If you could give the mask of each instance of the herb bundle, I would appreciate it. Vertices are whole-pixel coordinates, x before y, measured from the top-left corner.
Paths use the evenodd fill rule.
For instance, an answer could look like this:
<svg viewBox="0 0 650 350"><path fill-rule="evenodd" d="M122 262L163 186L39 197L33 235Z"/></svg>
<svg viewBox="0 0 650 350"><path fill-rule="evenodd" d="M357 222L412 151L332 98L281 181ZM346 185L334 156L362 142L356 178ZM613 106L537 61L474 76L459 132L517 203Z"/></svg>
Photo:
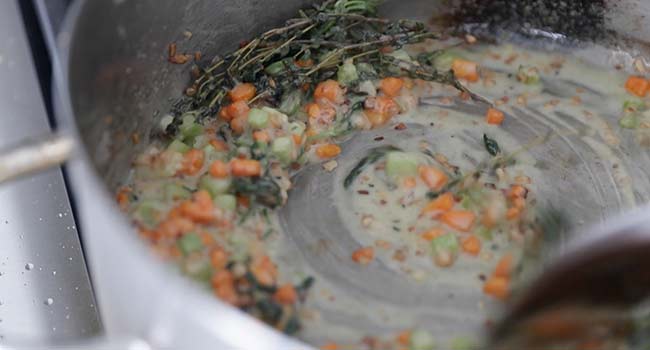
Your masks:
<svg viewBox="0 0 650 350"><path fill-rule="evenodd" d="M176 134L183 113L192 111L201 119L215 115L223 104L229 90L239 83L253 83L258 93L251 102L258 101L272 107L281 107L290 104L299 104L294 91L308 87L312 89L317 83L345 73L341 68L345 62L354 62L359 68L359 80L378 79L389 76L403 76L448 84L477 98L456 79L451 71L439 72L433 67L430 54L423 54L413 59L395 52L404 46L439 37L436 33L430 32L422 22L408 20L390 20L375 17L379 0L330 0L307 10L300 11L298 17L288 20L284 26L270 30L247 42L241 44L239 49L225 56L214 58L209 66L204 68L194 67L193 72L195 79L186 91L186 96L176 102L172 112L176 119L165 129L168 134Z"/></svg>

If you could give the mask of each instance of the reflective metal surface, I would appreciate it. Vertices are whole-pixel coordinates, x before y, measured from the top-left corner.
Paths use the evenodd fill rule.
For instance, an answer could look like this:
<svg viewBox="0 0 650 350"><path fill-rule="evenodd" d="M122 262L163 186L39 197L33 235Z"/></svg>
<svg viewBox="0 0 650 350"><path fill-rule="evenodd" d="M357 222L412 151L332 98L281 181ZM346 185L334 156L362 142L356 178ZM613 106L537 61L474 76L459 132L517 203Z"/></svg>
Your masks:
<svg viewBox="0 0 650 350"><path fill-rule="evenodd" d="M85 262L61 171L58 168L14 182L0 185L0 343L20 344L25 341L44 341L51 342L70 341L95 335L100 330L100 323ZM4 124L0 130L0 148L14 145L26 138L40 137L50 132L50 128L16 0L0 1L0 121Z"/></svg>

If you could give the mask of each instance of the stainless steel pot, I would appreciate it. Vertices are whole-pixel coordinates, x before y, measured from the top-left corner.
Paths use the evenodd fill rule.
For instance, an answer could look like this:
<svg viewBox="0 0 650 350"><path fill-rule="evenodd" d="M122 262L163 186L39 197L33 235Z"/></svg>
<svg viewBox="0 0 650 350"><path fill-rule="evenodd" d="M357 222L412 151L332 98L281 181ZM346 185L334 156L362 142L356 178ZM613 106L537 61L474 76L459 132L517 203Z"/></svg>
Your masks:
<svg viewBox="0 0 650 350"><path fill-rule="evenodd" d="M156 116L170 108L171 99L180 95L187 83L189 66L170 65L166 60L168 43L176 41L183 52L201 51L207 59L233 48L240 42L265 29L278 24L312 1L305 0L190 0L182 2L170 0L147 0L133 1L117 0L89 1L77 0L71 8L58 41L60 50L55 56L55 75L56 111L62 130L74 140L77 152L68 164L71 176L74 195L78 203L84 245L107 336L101 342L109 348L116 344L103 342L119 340L120 347L142 348L243 349L305 349L310 347L278 333L241 312L224 304L176 274L152 256L114 204L112 193L128 175L131 157L148 143L156 124ZM650 5L641 0L617 1L608 14L607 27L630 38L624 52L646 52L645 43L633 40L647 38L650 33L644 14L650 14ZM444 1L411 0L407 1L389 1L383 10L394 17L416 17L427 20L434 11L448 8ZM618 60L631 67L634 59L621 51L621 55L599 57L600 61Z"/></svg>

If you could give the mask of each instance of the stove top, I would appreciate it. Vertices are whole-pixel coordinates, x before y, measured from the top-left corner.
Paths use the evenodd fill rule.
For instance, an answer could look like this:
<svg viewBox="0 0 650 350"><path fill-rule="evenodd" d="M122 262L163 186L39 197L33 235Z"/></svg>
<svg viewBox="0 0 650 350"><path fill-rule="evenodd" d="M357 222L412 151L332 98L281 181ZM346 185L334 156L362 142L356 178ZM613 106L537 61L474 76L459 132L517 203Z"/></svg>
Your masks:
<svg viewBox="0 0 650 350"><path fill-rule="evenodd" d="M54 169L44 173L9 183L0 185L0 344L69 342L94 335L101 331L101 324L84 258L73 209L65 183L65 169ZM68 1L44 0L7 0L0 2L0 92L0 120L5 127L0 128L0 147L9 146L27 138L37 138L49 132L52 126L50 95L50 70L46 47L47 35L54 35L61 25ZM49 23L49 27L40 25Z"/></svg>

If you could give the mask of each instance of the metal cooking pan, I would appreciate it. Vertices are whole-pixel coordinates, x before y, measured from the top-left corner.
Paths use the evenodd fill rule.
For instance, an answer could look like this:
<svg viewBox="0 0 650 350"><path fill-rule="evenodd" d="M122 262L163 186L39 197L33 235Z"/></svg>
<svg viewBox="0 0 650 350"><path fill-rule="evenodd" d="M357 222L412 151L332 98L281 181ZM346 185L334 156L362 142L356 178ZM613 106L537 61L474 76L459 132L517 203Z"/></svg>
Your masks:
<svg viewBox="0 0 650 350"><path fill-rule="evenodd" d="M167 44L181 41L186 52L201 51L207 59L232 49L241 41L282 22L312 1L290 0L190 0L182 2L167 0L141 0L137 1L105 0L87 1L77 0L71 8L58 41L60 51L55 54L55 88L57 117L65 139L74 141L76 151L68 164L79 211L84 242L107 338L83 346L117 346L111 341L120 341L120 347L137 346L160 348L226 349L303 349L309 347L295 339L286 337L204 292L157 260L133 231L128 220L115 206L112 193L128 176L132 157L146 146L157 124L157 119L183 91L188 81L189 66L170 65L167 61ZM408 17L427 21L436 15L437 22L459 24L482 33L519 33L512 38L537 38L546 44L561 39L551 47L570 51L574 36L597 41L612 49L590 59L599 63L620 64L626 69L632 69L636 59L648 51L644 40L650 33L645 16L650 14L650 4L635 0L606 2L575 1L585 6L586 12L564 11L559 1L531 1L545 6L542 12L537 8L525 9L526 0L511 8L508 1L458 1L452 2L424 0L387 1L382 8L383 14L392 17ZM618 189L606 184L591 190L602 193L600 200L583 209L588 222L596 223L627 208L628 204L617 199ZM644 203L650 199L650 183L642 179L650 170L647 151L623 144L620 151L624 153L631 171L640 180L635 202ZM598 177L609 175L588 164L580 164ZM569 181L563 185L569 190L578 183Z"/></svg>

